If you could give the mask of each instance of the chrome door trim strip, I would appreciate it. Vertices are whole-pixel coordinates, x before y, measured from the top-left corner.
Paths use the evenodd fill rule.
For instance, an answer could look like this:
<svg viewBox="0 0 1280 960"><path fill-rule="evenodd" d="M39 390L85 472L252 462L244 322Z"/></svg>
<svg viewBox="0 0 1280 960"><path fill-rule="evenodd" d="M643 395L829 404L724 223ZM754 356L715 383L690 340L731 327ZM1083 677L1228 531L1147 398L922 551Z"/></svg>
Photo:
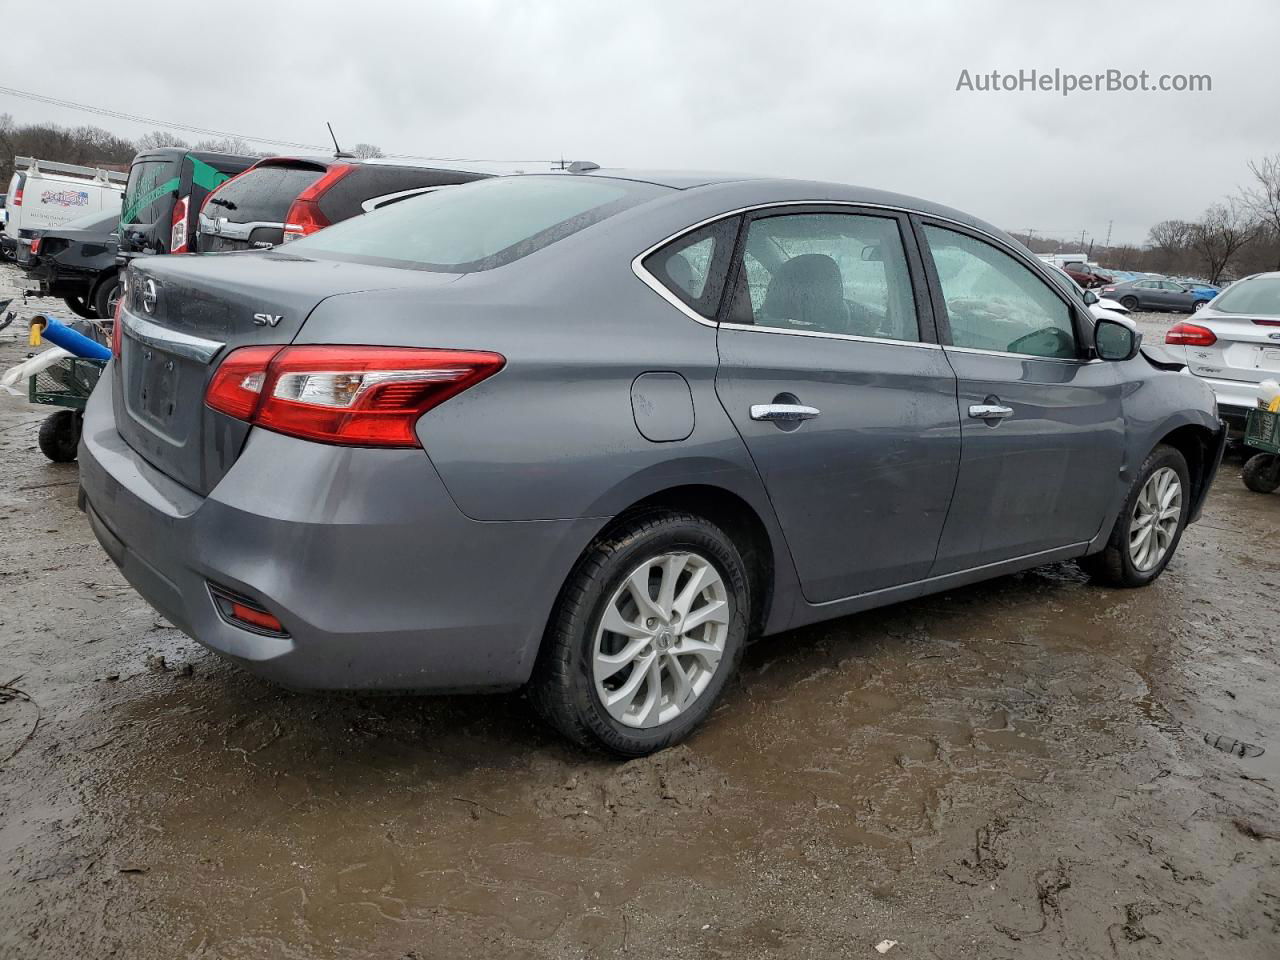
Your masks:
<svg viewBox="0 0 1280 960"><path fill-rule="evenodd" d="M1007 357L1016 359L1082 365L1105 362L1098 358L1093 358L1086 360L1078 358L1057 358L995 350L989 350L977 348L967 348L950 345L946 345L942 348L949 353L963 353L988 356Z"/></svg>
<svg viewBox="0 0 1280 960"><path fill-rule="evenodd" d="M120 319L123 333L139 342L168 353L208 364L226 344L221 342L198 337L169 329L142 318L122 309Z"/></svg>
<svg viewBox="0 0 1280 960"><path fill-rule="evenodd" d="M753 324L723 323L718 325L721 329L770 334L776 334L858 342L865 342L928 349L942 349L942 345L923 341L908 341L895 339L831 333L820 331L807 331Z"/></svg>

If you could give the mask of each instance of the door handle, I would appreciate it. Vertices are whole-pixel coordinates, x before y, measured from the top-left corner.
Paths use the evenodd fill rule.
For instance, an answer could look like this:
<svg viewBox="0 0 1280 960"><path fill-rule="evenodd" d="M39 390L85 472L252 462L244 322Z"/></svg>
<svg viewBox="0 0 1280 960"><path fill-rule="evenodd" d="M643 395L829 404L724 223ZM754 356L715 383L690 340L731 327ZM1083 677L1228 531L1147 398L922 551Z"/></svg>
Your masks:
<svg viewBox="0 0 1280 960"><path fill-rule="evenodd" d="M1013 408L996 403L971 404L968 409L968 417L989 421L999 421L1011 416L1014 412Z"/></svg>
<svg viewBox="0 0 1280 960"><path fill-rule="evenodd" d="M752 420L770 422L792 422L797 423L816 418L820 415L820 410L815 407L800 404L778 403L758 404L750 406L750 415Z"/></svg>

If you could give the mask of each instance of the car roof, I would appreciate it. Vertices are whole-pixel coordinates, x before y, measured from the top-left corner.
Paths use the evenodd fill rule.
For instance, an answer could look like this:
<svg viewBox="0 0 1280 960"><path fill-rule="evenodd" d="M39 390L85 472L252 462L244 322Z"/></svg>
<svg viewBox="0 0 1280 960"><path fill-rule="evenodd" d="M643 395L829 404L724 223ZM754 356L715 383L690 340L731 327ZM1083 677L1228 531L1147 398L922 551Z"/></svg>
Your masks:
<svg viewBox="0 0 1280 960"><path fill-rule="evenodd" d="M620 170L601 168L581 173L553 172L557 176L582 176L654 183L691 194L716 194L725 204L725 210L777 203L828 203L857 204L919 213L971 227L1018 247L1023 245L997 227L957 209L909 195L844 183L786 178L739 173L645 170Z"/></svg>

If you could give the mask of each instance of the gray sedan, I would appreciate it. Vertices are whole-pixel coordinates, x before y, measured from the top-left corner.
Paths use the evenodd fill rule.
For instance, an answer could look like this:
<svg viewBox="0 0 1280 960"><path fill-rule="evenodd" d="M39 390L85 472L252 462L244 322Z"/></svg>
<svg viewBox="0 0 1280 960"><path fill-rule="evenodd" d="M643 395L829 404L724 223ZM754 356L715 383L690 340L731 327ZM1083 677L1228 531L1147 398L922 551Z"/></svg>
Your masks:
<svg viewBox="0 0 1280 960"><path fill-rule="evenodd" d="M827 183L597 170L493 179L406 201L327 229L278 251L138 259L129 268L115 356L84 414L80 501L101 544L144 598L198 642L264 676L295 687L439 691L528 687L537 710L569 738L626 756L673 744L705 719L728 685L748 639L1044 564L1077 558L1104 583L1140 587L1158 578L1199 509L1218 464L1224 435L1207 384L1144 352L1131 324L1092 317L1077 291L1001 231L960 212L905 196Z"/></svg>
<svg viewBox="0 0 1280 960"><path fill-rule="evenodd" d="M1105 285L1098 290L1101 295L1117 301L1129 310L1173 311L1189 313L1198 311L1214 298L1205 288L1197 288L1167 279L1142 279L1116 284Z"/></svg>

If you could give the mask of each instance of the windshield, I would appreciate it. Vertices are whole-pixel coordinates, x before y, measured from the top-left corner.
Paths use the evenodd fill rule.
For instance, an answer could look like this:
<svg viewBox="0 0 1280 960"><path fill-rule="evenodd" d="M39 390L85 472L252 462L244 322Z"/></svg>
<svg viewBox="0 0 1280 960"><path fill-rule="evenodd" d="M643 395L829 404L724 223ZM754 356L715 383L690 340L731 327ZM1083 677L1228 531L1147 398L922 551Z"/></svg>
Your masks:
<svg viewBox="0 0 1280 960"><path fill-rule="evenodd" d="M515 261L629 207L668 192L668 188L651 184L564 175L560 176L516 176L492 179L439 191L397 203L338 224L289 245L289 251L441 272L464 273L488 270Z"/></svg>
<svg viewBox="0 0 1280 960"><path fill-rule="evenodd" d="M1280 316L1280 276L1268 276L1249 279L1238 282L1220 294L1213 302L1213 310L1223 313Z"/></svg>

